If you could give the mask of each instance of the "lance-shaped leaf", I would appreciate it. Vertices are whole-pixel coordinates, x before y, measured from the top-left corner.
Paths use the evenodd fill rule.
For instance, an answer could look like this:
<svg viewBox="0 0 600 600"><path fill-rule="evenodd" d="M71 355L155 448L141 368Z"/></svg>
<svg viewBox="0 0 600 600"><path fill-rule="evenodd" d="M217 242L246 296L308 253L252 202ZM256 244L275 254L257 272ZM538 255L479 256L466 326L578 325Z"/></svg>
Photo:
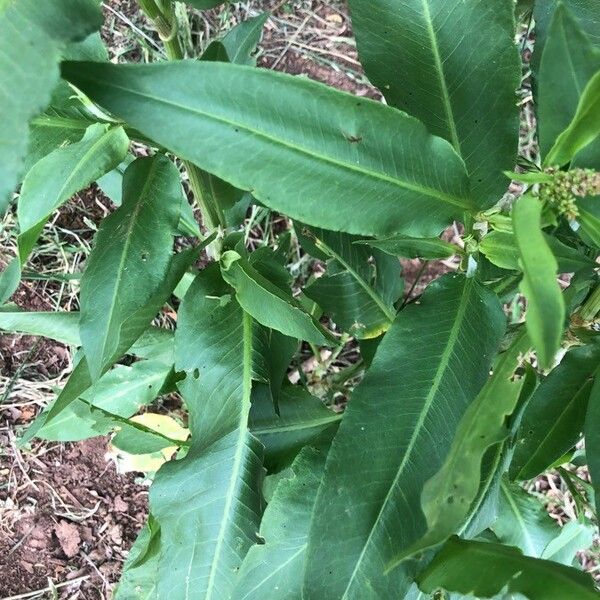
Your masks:
<svg viewBox="0 0 600 600"><path fill-rule="evenodd" d="M527 300L526 324L528 332L542 368L549 368L560 346L564 325L565 305L557 279L558 264L544 237L541 228L541 216L542 206L538 199L531 195L525 195L518 200L513 207L513 224L523 277L520 287Z"/></svg>
<svg viewBox="0 0 600 600"><path fill-rule="evenodd" d="M558 366L542 382L533 395L523 416L522 423L517 435L515 451L511 465L510 474L512 479L531 479L545 470L576 444L582 431L593 378L596 374L600 357L600 350L595 343L569 351Z"/></svg>
<svg viewBox="0 0 600 600"><path fill-rule="evenodd" d="M557 523L549 515L540 501L515 484L511 484L503 480L500 487L498 518L491 527L500 542L509 546L518 547L525 555L540 558L548 544L559 535L560 531Z"/></svg>
<svg viewBox="0 0 600 600"><path fill-rule="evenodd" d="M287 384L282 387L279 399L279 414L276 413L270 398L263 396L253 397L249 425L253 433L265 447L265 466L270 471L278 471L289 465L300 449L325 434L333 436L342 417L342 413L336 413L329 409L317 398L300 386Z"/></svg>
<svg viewBox="0 0 600 600"><path fill-rule="evenodd" d="M587 463L594 488L594 498L597 508L600 504L600 380L596 379L590 393L588 406L585 418L585 438Z"/></svg>
<svg viewBox="0 0 600 600"><path fill-rule="evenodd" d="M46 222L53 212L76 193L117 166L126 155L129 141L122 127L111 128L106 125L96 124L89 127L81 141L55 150L35 164L26 176L22 186L17 210L20 232L17 239L19 268L25 264ZM20 278L16 278L13 285L16 290ZM0 302L7 299L0 296Z"/></svg>
<svg viewBox="0 0 600 600"><path fill-rule="evenodd" d="M546 166L561 166L571 161L578 153L595 140L600 134L600 70L591 78L582 92L576 112L568 127L560 134L543 161Z"/></svg>
<svg viewBox="0 0 600 600"><path fill-rule="evenodd" d="M521 594L532 600L564 600L570 598L581 600L598 600L600 595L595 589L591 577L573 568L550 561L527 557L514 548L492 543L469 541L451 538L424 572L418 576L417 581L422 591L431 593L440 588L463 594L473 594L480 598L490 598L506 589L510 593Z"/></svg>
<svg viewBox="0 0 600 600"><path fill-rule="evenodd" d="M267 206L314 226L367 235L386 235L398 232L416 236L436 235L455 218L460 220L465 210L473 209L464 165L448 142L430 135L419 121L382 104L345 94L309 80L260 69L222 63L183 62L142 66L89 63L63 63L63 75L98 103L168 149L239 188L247 190Z"/></svg>
<svg viewBox="0 0 600 600"><path fill-rule="evenodd" d="M232 597L241 600L296 600L301 597L304 566L311 517L317 492L324 470L326 455L326 450L306 447L298 456L291 467L291 477L280 480L261 520L260 535L263 541L250 549L241 567L238 583Z"/></svg>
<svg viewBox="0 0 600 600"><path fill-rule="evenodd" d="M14 191L21 173L28 143L28 124L31 118L40 113L50 101L52 91L59 79L58 63L65 45L70 41L81 40L101 26L102 16L99 5L95 0L59 0L41 3L36 0L21 0L0 3L0 71L3 130L0 142L0 215L6 210L10 193Z"/></svg>
<svg viewBox="0 0 600 600"><path fill-rule="evenodd" d="M494 368L494 373L468 408L458 426L449 454L441 470L425 484L421 499L422 510L427 520L428 528L426 535L405 552L404 556L395 557L392 567L411 554L440 544L457 531L467 517L477 496L480 485L483 459L488 448L503 441L510 434L505 421L515 410L523 388L524 377L515 377L516 371L530 347L530 343L526 334L520 334L508 350L500 356Z"/></svg>
<svg viewBox="0 0 600 600"><path fill-rule="evenodd" d="M557 138L569 125L577 110L583 91L590 80L600 69L600 47L595 47L582 28L584 24L579 22L565 4L560 3L555 11L546 38L537 81L538 92L536 106L538 129L541 151L543 158L549 153ZM583 166L593 166L600 156L595 149L592 156L585 150L581 157ZM536 53L538 41L543 41L536 37ZM598 15L600 21L600 9Z"/></svg>
<svg viewBox="0 0 600 600"><path fill-rule="evenodd" d="M534 7L535 31L536 38L535 49L532 59L534 70L538 71L547 43L552 22L555 12L561 4L573 14L594 46L600 48L600 5L594 0L546 0L542 2L535 2Z"/></svg>
<svg viewBox="0 0 600 600"><path fill-rule="evenodd" d="M79 312L38 312L18 310L0 310L0 329L15 333L22 333L50 338L71 346L79 346Z"/></svg>
<svg viewBox="0 0 600 600"><path fill-rule="evenodd" d="M446 242L437 238L425 239L398 235L386 239L368 240L361 240L355 243L365 244L382 251L393 256L408 258L418 258L429 260L448 258L454 255L461 253L461 249L454 245Z"/></svg>
<svg viewBox="0 0 600 600"><path fill-rule="evenodd" d="M500 268L512 270L520 270L519 260L520 256L516 240L513 233L495 230L484 236L479 245L479 249L489 261ZM553 236L543 233L543 237L557 260L558 273L568 273L593 268L596 263L593 259L579 252L574 248L568 246Z"/></svg>
<svg viewBox="0 0 600 600"><path fill-rule="evenodd" d="M378 347L373 363L354 392L328 456L326 471L318 496L311 528L305 584L305 598L363 598L365 590L372 590L374 597L403 597L411 581L404 568L397 568L386 576L381 575L390 562L425 534L427 527L420 505L423 486L439 470L446 459L460 420L484 383L505 326L505 319L498 298L474 280L448 274L427 287L419 305L411 305L400 313Z"/></svg>
<svg viewBox="0 0 600 600"><path fill-rule="evenodd" d="M235 251L230 250L224 253L221 260L221 270L224 278L235 290L237 300L243 309L264 326L274 329L290 337L304 340L319 345L332 345L333 338L319 323L316 319L305 310L299 302L294 299L290 291L284 290L267 279L244 258Z"/></svg>
<svg viewBox="0 0 600 600"><path fill-rule="evenodd" d="M152 158L138 159L127 169L124 180L123 204L117 211L104 220L99 230L81 282L81 310L80 333L82 344L93 379L98 378L118 347L123 325L157 293L163 283L171 264L173 236L178 223L181 193L178 171L169 159L161 155Z"/></svg>
<svg viewBox="0 0 600 600"><path fill-rule="evenodd" d="M191 447L185 458L173 461L160 468L150 492L150 510L161 526L161 544L157 596L177 600L187 598L217 599L230 597L244 557L256 538L261 511L260 488L262 465L262 446L248 431L252 369L252 321L235 300L233 292L220 278L218 265L200 272L180 307L176 337L176 368L187 375L179 385L190 414Z"/></svg>
<svg viewBox="0 0 600 600"><path fill-rule="evenodd" d="M396 311L394 304L402 294L403 282L399 261L377 250L373 250L357 244L358 238L345 233L334 232L315 228L311 229L296 227L297 234L304 249L317 258L327 261L327 271L303 290L306 296L316 302L326 315L330 315L338 326L359 339L369 339L377 337L389 328L395 317Z"/></svg>
<svg viewBox="0 0 600 600"><path fill-rule="evenodd" d="M419 118L431 132L448 140L464 160L470 175L473 194L481 208L490 206L500 199L508 187L500 171L513 168L516 158L518 138L518 110L515 103L515 90L519 87L521 68L517 49L514 43L514 0L490 0L486 2L457 2L451 0L350 0L353 29L356 35L359 54L368 76L380 89L390 104ZM494 76L490 77L489 67L494 64Z"/></svg>

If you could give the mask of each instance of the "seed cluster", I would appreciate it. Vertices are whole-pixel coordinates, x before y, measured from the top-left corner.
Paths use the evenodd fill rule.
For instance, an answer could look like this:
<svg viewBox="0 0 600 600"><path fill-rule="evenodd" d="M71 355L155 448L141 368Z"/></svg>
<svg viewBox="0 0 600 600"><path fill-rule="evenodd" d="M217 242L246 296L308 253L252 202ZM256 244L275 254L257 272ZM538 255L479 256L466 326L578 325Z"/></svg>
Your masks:
<svg viewBox="0 0 600 600"><path fill-rule="evenodd" d="M573 169L569 171L559 171L555 169L548 169L545 171L553 176L552 182L540 185L540 199L555 207L558 211L569 219L575 219L580 214L576 204L577 197L582 197L600 195L600 174L591 169Z"/></svg>

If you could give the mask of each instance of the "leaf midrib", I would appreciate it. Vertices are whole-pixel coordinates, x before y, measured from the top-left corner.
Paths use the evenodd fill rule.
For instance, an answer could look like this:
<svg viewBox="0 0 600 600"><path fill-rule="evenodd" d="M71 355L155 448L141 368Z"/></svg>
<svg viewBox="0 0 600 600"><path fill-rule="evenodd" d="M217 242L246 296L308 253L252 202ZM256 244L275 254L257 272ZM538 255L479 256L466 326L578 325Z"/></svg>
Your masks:
<svg viewBox="0 0 600 600"><path fill-rule="evenodd" d="M438 75L444 110L446 114L446 119L452 144L457 153L462 156L459 138L450 97L447 85L436 34L434 28L429 4L429 0L422 0L422 4L428 35L430 39L432 52L434 58L436 71Z"/></svg>
<svg viewBox="0 0 600 600"><path fill-rule="evenodd" d="M211 562L205 597L206 600L212 599L215 588L215 581L223 545L225 529L229 522L229 516L233 503L234 491L242 468L243 450L246 444L246 439L249 433L247 426L248 415L250 407L250 400L252 380L252 317L242 310L242 320L243 330L242 341L243 347L242 390L242 403L238 423L238 434L232 472L230 478L228 487L214 554ZM189 596L186 592L186 600L189 600Z"/></svg>
<svg viewBox="0 0 600 600"><path fill-rule="evenodd" d="M535 546L523 517L510 491L507 487L503 479L500 484L503 493L512 512L513 512L527 542L528 551L535 554Z"/></svg>
<svg viewBox="0 0 600 600"><path fill-rule="evenodd" d="M102 338L100 358L101 362L100 369L104 368L105 355L109 332L113 322L115 309L121 286L123 279L124 267L130 248L132 240L131 235L136 223L139 214L146 201L146 196L149 188L153 182L154 175L157 168L157 161L153 161L141 192L132 213L126 230L125 241L117 269L117 275L114 282L113 291L108 313L110 318L106 321L107 327Z"/></svg>
<svg viewBox="0 0 600 600"><path fill-rule="evenodd" d="M462 323L466 315L466 310L468 302L468 297L472 289L472 279L466 279L457 314L449 334L447 343L441 356L430 390L425 399L424 404L401 462L371 529L362 549L341 599L345 600L369 545L376 528L392 495L409 460L426 418L430 410L448 365L460 332Z"/></svg>
<svg viewBox="0 0 600 600"><path fill-rule="evenodd" d="M473 209L468 201L435 189L398 179L380 172L370 170L351 163L346 163L278 138L244 124L212 114L204 110L198 109L133 89L114 84L105 80L103 83L106 88L112 88L181 110L202 116L238 129L242 129L251 134L267 140L275 145L283 146L297 152L344 169L355 172L368 177L393 184L398 187L437 199L464 210Z"/></svg>

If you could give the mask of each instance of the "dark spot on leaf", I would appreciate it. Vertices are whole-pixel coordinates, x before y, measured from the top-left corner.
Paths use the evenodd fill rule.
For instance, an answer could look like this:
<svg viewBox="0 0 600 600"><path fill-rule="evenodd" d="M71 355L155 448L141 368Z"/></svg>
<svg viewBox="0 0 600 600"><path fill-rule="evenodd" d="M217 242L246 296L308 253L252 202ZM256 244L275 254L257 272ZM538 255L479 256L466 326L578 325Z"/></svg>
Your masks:
<svg viewBox="0 0 600 600"><path fill-rule="evenodd" d="M194 368L193 375L194 379L199 379L200 373L198 368L196 368L195 370Z"/></svg>
<svg viewBox="0 0 600 600"><path fill-rule="evenodd" d="M454 496L449 496L447 499L447 503L451 505L452 504L454 503Z"/></svg>
<svg viewBox="0 0 600 600"><path fill-rule="evenodd" d="M362 141L362 136L357 136L348 134L344 134L345 138L351 143L358 143Z"/></svg>
<svg viewBox="0 0 600 600"><path fill-rule="evenodd" d="M148 254L146 253L142 253L141 258L142 261L145 262L146 262L148 258Z"/></svg>

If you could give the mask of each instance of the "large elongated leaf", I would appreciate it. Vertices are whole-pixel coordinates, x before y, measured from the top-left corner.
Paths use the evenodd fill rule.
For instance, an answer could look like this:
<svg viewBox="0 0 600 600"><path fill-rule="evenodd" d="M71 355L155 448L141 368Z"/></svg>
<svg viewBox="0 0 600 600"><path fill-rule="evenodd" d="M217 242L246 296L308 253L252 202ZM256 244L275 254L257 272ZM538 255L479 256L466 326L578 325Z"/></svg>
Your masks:
<svg viewBox="0 0 600 600"><path fill-rule="evenodd" d="M36 164L26 177L21 190L17 212L20 230L18 241L20 261L24 264L47 218L64 202L74 194L117 166L123 159L127 152L129 141L122 127L111 128L105 125L96 124L89 127L81 141L56 150Z"/></svg>
<svg viewBox="0 0 600 600"><path fill-rule="evenodd" d="M36 0L20 0L0 3L0 105L2 109L3 128L0 140L0 215L6 210L10 192L14 190L22 170L28 142L28 124L31 118L42 111L50 101L52 91L59 78L58 63L64 46L70 41L80 40L99 28L103 20L99 5L95 0L59 0L41 3Z"/></svg>
<svg viewBox="0 0 600 600"><path fill-rule="evenodd" d="M542 206L538 199L531 195L525 195L516 202L513 208L513 225L517 247L519 251L520 265L524 274L521 284L521 289L527 300L526 324L528 332L542 368L550 367L560 346L564 325L565 309L564 301L557 280L558 265L556 260L544 238L541 228L541 216Z"/></svg>
<svg viewBox="0 0 600 600"><path fill-rule="evenodd" d="M515 91L519 86L521 68L517 50L514 43L514 4L512 0L489 0L485 2L458 2L448 0L350 0L353 26L362 63L371 81L380 88L389 103L417 117L424 122L431 132L450 141L466 163L477 204L482 208L494 204L506 191L506 180L502 179L501 169L511 169L515 163L518 137L518 112L515 102Z"/></svg>
<svg viewBox="0 0 600 600"><path fill-rule="evenodd" d="M558 137L545 158L544 164L548 166L562 166L569 162L581 151L600 136L600 70L595 75L591 78L581 93L576 112L568 126Z"/></svg>
<svg viewBox="0 0 600 600"><path fill-rule="evenodd" d="M263 543L252 546L241 567L239 580L232 598L239 600L296 600L301 597L303 572L311 517L319 484L324 470L326 455L326 450L307 447L298 455L291 468L291 477L282 480L278 483L273 496L265 512L261 524L260 533Z"/></svg>
<svg viewBox="0 0 600 600"><path fill-rule="evenodd" d="M419 305L410 306L399 314L378 348L373 362L364 379L354 392L329 454L324 479L319 491L311 528L305 585L305 598L327 598L402 597L411 581L402 566L384 577L383 572L390 562L425 534L427 527L420 505L423 486L441 467L447 456L460 419L488 376L490 365L504 329L505 319L498 299L474 280L449 274L428 287ZM484 328L487 333L484 339L480 334Z"/></svg>
<svg viewBox="0 0 600 600"><path fill-rule="evenodd" d="M97 234L94 248L88 259L85 273L81 281L81 310L80 333L82 344L93 379L98 378L118 347L122 328L126 321L149 301L160 288L168 272L172 255L172 238L178 224L181 193L178 171L167 157L159 155L153 158L139 159L130 165L124 179L123 204L117 211L104 220Z"/></svg>
<svg viewBox="0 0 600 600"><path fill-rule="evenodd" d="M0 329L16 333L25 333L31 335L38 335L57 340L68 345L76 346L80 345L78 325L79 321L79 314L75 312L33 312L18 310L0 310Z"/></svg>
<svg viewBox="0 0 600 600"><path fill-rule="evenodd" d="M430 135L419 121L381 104L347 95L306 79L231 64L183 62L142 66L83 63L64 63L63 75L103 106L173 152L241 189L249 190L265 205L314 226L367 235L401 232L414 236L438 234L444 226L474 206L467 191L467 177L460 159L447 142Z"/></svg>
<svg viewBox="0 0 600 600"><path fill-rule="evenodd" d="M584 89L592 77L600 68L600 47L595 47L583 29L584 23L580 23L564 4L559 4L555 11L547 34L538 77L537 86L539 91L537 103L538 133L543 157L549 153L557 138L568 126L576 112ZM585 166L593 166L600 153L594 152L594 156L585 156L593 161ZM537 45L541 40L536 38L536 53ZM598 15L600 20L600 9Z"/></svg>
<svg viewBox="0 0 600 600"><path fill-rule="evenodd" d="M549 561L524 556L517 549L497 544L461 540L453 537L444 547L429 566L418 578L419 587L424 591L430 593L440 588L463 594L473 594L481 598L490 598L501 592L506 585L508 593L522 594L531 600L564 600L573 598L579 600L597 600L600 595L595 589L591 577L575 569Z"/></svg>
<svg viewBox="0 0 600 600"><path fill-rule="evenodd" d="M20 269L26 262L48 218L57 209L74 194L117 166L126 154L129 141L122 127L113 128L103 125L97 124L91 126L86 132L82 140L65 147L58 148L35 164L23 182L17 210L20 232L17 240L19 256L15 259L19 266L11 273L12 282L4 294L0 294L0 302L4 301L15 291L20 279ZM5 271L0 277L5 277Z"/></svg>
<svg viewBox="0 0 600 600"><path fill-rule="evenodd" d="M540 385L534 394L524 414L521 426L517 435L517 441L510 472L512 479L531 479L546 469L576 444L582 430L593 377L595 376L600 358L600 351L596 345L589 345L569 351L561 362Z"/></svg>
<svg viewBox="0 0 600 600"><path fill-rule="evenodd" d="M158 472L150 493L150 507L161 528L161 546L158 570L157 597L175 599L200 598L213 599L228 598L234 586L244 556L256 539L260 517L260 485L262 466L262 446L248 431L252 369L252 321L235 300L230 289L222 282L216 265L199 274L180 307L176 337L176 367L187 375L179 386L190 412L191 449L185 458L169 462Z"/></svg>
<svg viewBox="0 0 600 600"><path fill-rule="evenodd" d="M533 60L534 69L537 71L545 49L554 14L558 6L563 5L574 15L585 33L596 47L600 47L600 5L594 0L546 0L535 2L534 10L536 41Z"/></svg>
<svg viewBox="0 0 600 600"><path fill-rule="evenodd" d="M540 558L548 544L559 535L560 530L556 522L549 516L541 502L529 494L517 485L502 481L501 489L498 518L491 528L501 542L507 545L518 547L525 555Z"/></svg>
<svg viewBox="0 0 600 600"><path fill-rule="evenodd" d="M236 290L236 298L242 308L261 324L293 338L302 339L320 345L331 345L333 337L325 331L315 318L306 311L293 297L290 290L283 290L266 278L245 259L235 251L226 251L223 256L221 262L221 268L224 279Z"/></svg>
<svg viewBox="0 0 600 600"><path fill-rule="evenodd" d="M422 496L422 508L428 522L428 530L425 536L409 549L404 556L440 544L458 530L467 517L479 491L484 455L489 447L502 441L510 434L505 421L516 408L524 383L524 377L515 377L515 372L531 345L526 334L521 334L507 351L500 356L494 368L494 373L468 408L459 424L449 453L441 470L424 485ZM395 557L395 563L400 562L403 556Z"/></svg>

